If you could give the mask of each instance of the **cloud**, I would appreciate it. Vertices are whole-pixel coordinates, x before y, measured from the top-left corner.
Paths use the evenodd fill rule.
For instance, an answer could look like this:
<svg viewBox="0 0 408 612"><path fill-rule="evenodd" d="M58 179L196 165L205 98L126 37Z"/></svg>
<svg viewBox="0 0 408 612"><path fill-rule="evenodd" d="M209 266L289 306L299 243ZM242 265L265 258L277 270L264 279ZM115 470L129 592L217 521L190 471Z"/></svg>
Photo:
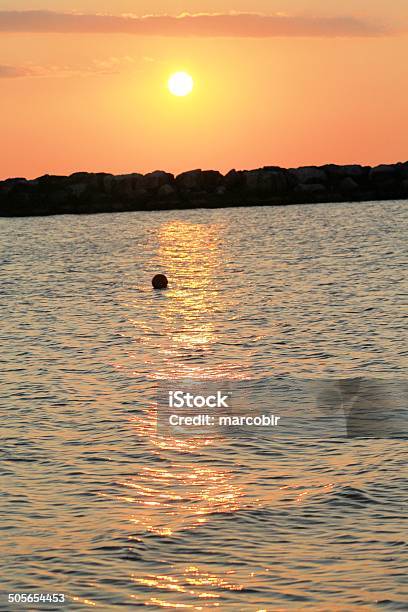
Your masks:
<svg viewBox="0 0 408 612"><path fill-rule="evenodd" d="M118 74L126 70L133 70L137 69L138 63L134 58L127 56L122 57L111 57L104 59L96 59L92 61L87 65L78 66L72 65L39 65L29 64L18 66L4 65L0 65L0 78L37 77L64 77ZM148 60L144 58L138 62ZM149 61L153 61L149 57Z"/></svg>
<svg viewBox="0 0 408 612"><path fill-rule="evenodd" d="M115 16L111 15L64 13L49 11L0 11L0 31L7 32L56 33L118 33L144 36L187 37L243 37L247 38L290 37L370 37L391 34L384 26L374 24L355 17L321 17L289 16L284 14L266 15L250 13L210 14L203 13L195 14L185 13L179 16L159 15L149 15L142 17L130 15Z"/></svg>
<svg viewBox="0 0 408 612"><path fill-rule="evenodd" d="M31 72L30 72L29 68L23 67L19 67L7 65L0 65L0 78L16 78L20 77L31 76Z"/></svg>

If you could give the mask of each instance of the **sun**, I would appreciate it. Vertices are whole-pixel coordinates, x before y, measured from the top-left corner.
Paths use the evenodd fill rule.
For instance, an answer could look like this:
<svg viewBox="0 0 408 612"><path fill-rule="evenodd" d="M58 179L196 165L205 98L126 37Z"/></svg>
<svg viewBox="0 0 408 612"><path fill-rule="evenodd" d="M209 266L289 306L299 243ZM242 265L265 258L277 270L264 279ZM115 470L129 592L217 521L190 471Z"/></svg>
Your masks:
<svg viewBox="0 0 408 612"><path fill-rule="evenodd" d="M185 96L191 93L194 86L194 82L192 76L185 72L181 71L175 73L171 75L168 81L168 88L171 93L176 96Z"/></svg>

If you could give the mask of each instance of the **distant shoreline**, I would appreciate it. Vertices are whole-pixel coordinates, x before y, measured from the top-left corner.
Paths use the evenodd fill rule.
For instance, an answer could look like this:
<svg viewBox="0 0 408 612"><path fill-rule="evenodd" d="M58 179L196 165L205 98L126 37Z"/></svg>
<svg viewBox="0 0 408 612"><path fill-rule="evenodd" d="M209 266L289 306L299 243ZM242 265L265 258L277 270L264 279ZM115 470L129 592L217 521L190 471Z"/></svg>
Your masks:
<svg viewBox="0 0 408 612"><path fill-rule="evenodd" d="M118 175L99 173L78 172L68 176L45 175L36 179L13 178L0 181L0 217L38 216L64 214L87 214L113 212L232 207L243 206L307 204L331 202L350 202L408 199L408 162L371 167L356 165L327 165L286 169L275 166L266 166L260 169L236 171L232 170L224 175L214 170L194 170L185 172L177 176L163 171L156 171L144 175L137 173Z"/></svg>

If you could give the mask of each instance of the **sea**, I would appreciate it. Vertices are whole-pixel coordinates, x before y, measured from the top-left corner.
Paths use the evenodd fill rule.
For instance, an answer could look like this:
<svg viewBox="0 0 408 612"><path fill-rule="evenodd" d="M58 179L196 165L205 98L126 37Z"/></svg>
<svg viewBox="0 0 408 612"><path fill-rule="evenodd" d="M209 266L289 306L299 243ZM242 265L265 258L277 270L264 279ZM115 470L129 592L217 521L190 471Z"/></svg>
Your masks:
<svg viewBox="0 0 408 612"><path fill-rule="evenodd" d="M181 389L190 384L237 393L250 386L258 400L246 403L246 414L283 411L293 384L303 380L332 387L331 399L346 381L378 381L383 387L407 380L407 257L408 209L406 201L138 212L0 219L1 422L0 473L0 610L208 610L261 612L295 610L334 611L408 610L407 501L407 440L386 434L347 436L347 427L327 434L302 434L302 426L290 436L278 434L279 427L216 432L161 430L158 426L158 387ZM155 273L167 274L168 290L155 291L150 284ZM307 423L311 404L295 397L295 410ZM274 390L274 407L269 406L265 389Z"/></svg>

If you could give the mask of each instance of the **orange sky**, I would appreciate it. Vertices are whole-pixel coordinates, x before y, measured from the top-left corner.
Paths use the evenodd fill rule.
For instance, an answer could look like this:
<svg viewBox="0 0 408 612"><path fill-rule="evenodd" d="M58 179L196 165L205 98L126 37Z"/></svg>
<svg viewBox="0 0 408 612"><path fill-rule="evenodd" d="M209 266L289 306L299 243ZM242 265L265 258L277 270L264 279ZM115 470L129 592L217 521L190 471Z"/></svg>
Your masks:
<svg viewBox="0 0 408 612"><path fill-rule="evenodd" d="M155 0L153 11L151 2L132 0L58 0L58 15L49 15L44 10L56 10L54 0L0 0L0 127L3 145L0 154L0 177L19 176L33 177L46 173L66 174L79 170L116 172L147 171L160 168L176 172L193 168L248 168L266 165L293 166L333 162L374 164L408 159L408 33L408 2L404 0L303 0L177 1ZM165 85L169 74L178 70L187 70L195 79L194 93L184 98L171 97ZM88 13L86 20L65 13ZM41 12L9 14L5 12L35 10ZM176 19L187 8L191 15ZM132 20L120 15L132 13ZM139 17L156 15L148 20Z"/></svg>

